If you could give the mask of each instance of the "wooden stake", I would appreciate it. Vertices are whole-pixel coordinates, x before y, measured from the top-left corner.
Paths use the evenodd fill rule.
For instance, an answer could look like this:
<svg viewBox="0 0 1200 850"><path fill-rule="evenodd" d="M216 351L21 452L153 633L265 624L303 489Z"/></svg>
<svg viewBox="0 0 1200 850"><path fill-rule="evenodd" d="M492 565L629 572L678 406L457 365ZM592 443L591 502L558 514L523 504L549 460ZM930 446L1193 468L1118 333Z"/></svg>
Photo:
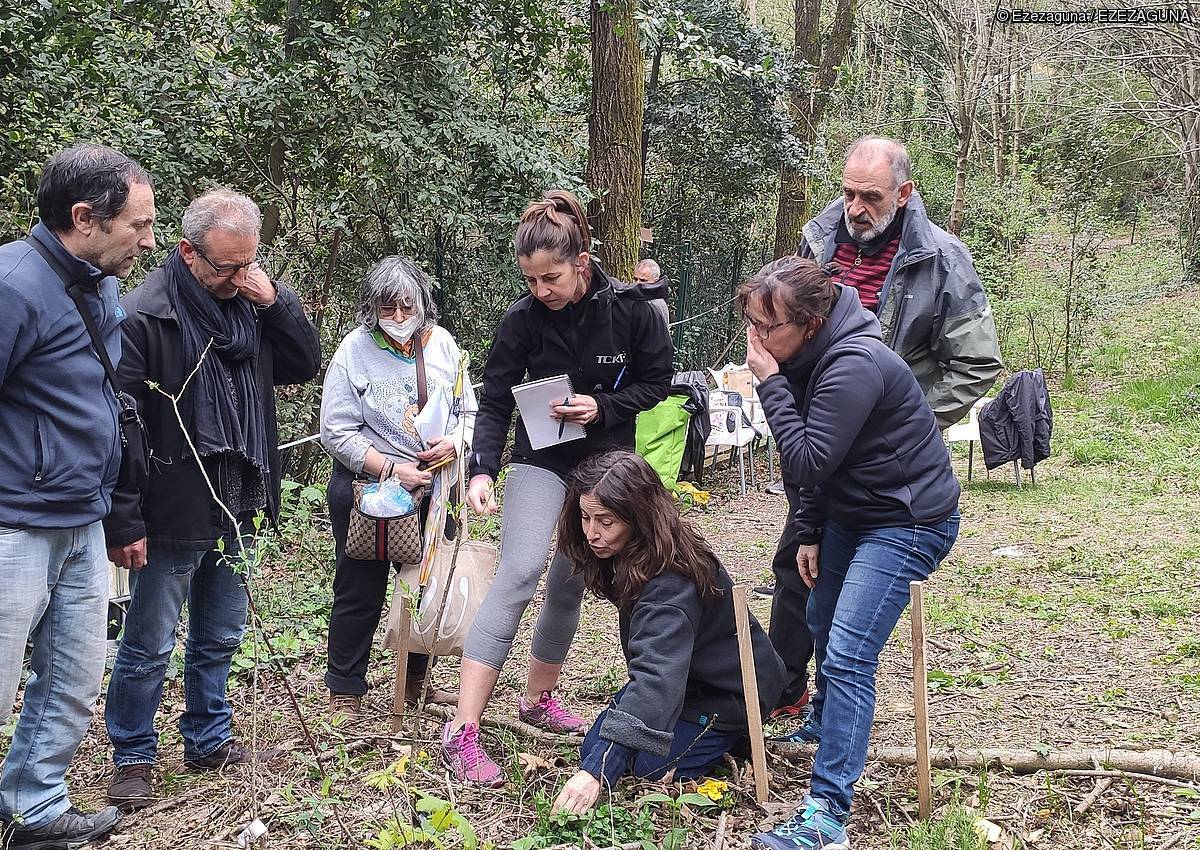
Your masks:
<svg viewBox="0 0 1200 850"><path fill-rule="evenodd" d="M928 696L925 628L923 601L923 582L913 580L910 585L913 667L913 686L915 714L916 763L919 817L923 820L930 819L932 812L932 785L930 763L930 748L931 744L928 717Z"/></svg>
<svg viewBox="0 0 1200 850"><path fill-rule="evenodd" d="M765 745L755 668L745 585L734 585L732 594L744 693L746 703L748 727L754 777L756 800L760 806L767 802L769 794L769 778L766 765Z"/></svg>
<svg viewBox="0 0 1200 850"><path fill-rule="evenodd" d="M402 731L403 719L405 708L409 652L411 640L411 614L409 600L405 598L402 605L401 621L399 626L400 638L400 646L396 654L396 666L394 682L392 715L391 720L391 728L394 735Z"/></svg>

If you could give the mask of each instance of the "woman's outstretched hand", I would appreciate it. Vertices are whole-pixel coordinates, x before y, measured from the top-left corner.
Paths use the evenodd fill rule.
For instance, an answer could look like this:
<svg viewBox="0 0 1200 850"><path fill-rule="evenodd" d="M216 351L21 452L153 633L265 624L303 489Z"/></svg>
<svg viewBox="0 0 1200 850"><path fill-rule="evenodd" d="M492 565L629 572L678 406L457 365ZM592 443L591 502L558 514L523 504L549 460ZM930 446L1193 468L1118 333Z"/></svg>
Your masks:
<svg viewBox="0 0 1200 850"><path fill-rule="evenodd" d="M779 365L775 358L762 346L762 342L757 333L752 327L747 327L746 331L747 345L747 364L751 371L758 380L762 381L774 375L779 373Z"/></svg>
<svg viewBox="0 0 1200 850"><path fill-rule="evenodd" d="M814 588L818 577L818 564L820 544L800 545L797 550L796 561L799 573L803 581L810 589Z"/></svg>
<svg viewBox="0 0 1200 850"><path fill-rule="evenodd" d="M491 476L484 474L478 474L473 477L469 483L466 498L469 505L478 515L489 515L495 513L497 509L497 504L495 500L493 482Z"/></svg>
<svg viewBox="0 0 1200 850"><path fill-rule="evenodd" d="M599 796L601 787L599 780L586 771L580 770L571 779L567 781L554 804L553 810L569 812L578 815L586 813L594 806Z"/></svg>

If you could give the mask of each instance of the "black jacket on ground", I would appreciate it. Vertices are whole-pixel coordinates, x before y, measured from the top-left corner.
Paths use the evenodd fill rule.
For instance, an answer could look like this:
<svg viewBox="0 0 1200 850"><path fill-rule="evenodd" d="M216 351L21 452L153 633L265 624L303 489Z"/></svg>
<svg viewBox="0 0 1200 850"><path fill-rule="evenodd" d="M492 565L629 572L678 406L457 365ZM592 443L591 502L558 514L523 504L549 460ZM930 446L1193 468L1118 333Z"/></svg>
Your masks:
<svg viewBox="0 0 1200 850"><path fill-rule="evenodd" d="M112 510L104 523L108 547L119 547L146 537L157 547L206 551L228 530L228 522L211 496L195 458L190 456L171 401L145 383L152 380L166 393L177 394L195 364L184 362L180 328L167 293L166 273L159 267L120 301L128 316L122 325L123 351L118 373L123 390L136 397L147 431L151 452L150 475L145 493L118 488L114 493ZM277 518L280 498L281 469L278 451L278 433L274 386L304 383L316 376L320 365L320 345L316 330L305 315L295 291L279 283L275 304L255 312L262 331L257 364L257 379L265 420L268 449L267 513L272 522Z"/></svg>
<svg viewBox="0 0 1200 850"><path fill-rule="evenodd" d="M855 289L837 285L839 297L827 322L795 358L780 364L781 372L764 380L757 389L770 428L778 443L784 480L800 503L794 519L799 543L818 543L826 517L846 527L861 529L932 524L946 520L957 508L960 491L933 414L915 377L903 360L883 343L877 318L862 307Z"/></svg>
<svg viewBox="0 0 1200 850"><path fill-rule="evenodd" d="M1033 371L1022 371L1013 376L994 400L988 403L979 414L980 440L986 466L989 471L1019 459L1024 469L1033 469L1036 463L1049 457L1052 428L1052 409L1043 371L1038 369Z"/></svg>
<svg viewBox="0 0 1200 850"><path fill-rule="evenodd" d="M485 366L481 399L474 427L470 474L499 475L500 459L516 403L511 389L526 379L535 380L566 374L576 392L596 397L601 419L586 426L587 437L535 451L531 448L525 427L518 416L512 461L541 467L564 477L584 458L610 448L634 449L636 415L665 399L672 377L673 348L667 326L649 301L662 296L656 287L620 287L593 261L590 289L580 301L554 312L528 293L516 301L502 317Z"/></svg>
<svg viewBox="0 0 1200 850"><path fill-rule="evenodd" d="M606 750L603 771L610 780L621 774L636 750L664 757L670 752L675 725L680 719L721 730L745 730L747 721L730 577L714 556L712 562L720 592L704 596L691 580L675 572L663 572L648 581L634 604L619 610L620 638L630 677L618 701L608 709L600 730L601 738L619 746ZM785 683L784 667L765 633L751 614L750 621L761 711L764 717L775 708Z"/></svg>

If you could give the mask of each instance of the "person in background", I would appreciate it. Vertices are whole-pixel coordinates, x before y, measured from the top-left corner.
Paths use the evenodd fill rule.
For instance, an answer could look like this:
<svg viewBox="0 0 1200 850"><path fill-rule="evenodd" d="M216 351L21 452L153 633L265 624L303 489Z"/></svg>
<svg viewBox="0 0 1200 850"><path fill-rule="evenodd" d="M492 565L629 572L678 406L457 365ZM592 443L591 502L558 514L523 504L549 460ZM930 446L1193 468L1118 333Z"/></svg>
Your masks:
<svg viewBox="0 0 1200 850"><path fill-rule="evenodd" d="M554 189L526 207L514 237L517 260L529 290L502 316L483 374L483 392L475 425L467 503L480 515L497 510L493 491L516 403L511 389L528 376L532 381L567 374L576 392L550 408L551 417L585 425L586 437L533 449L524 422L518 417L510 464L504 483L504 511L499 562L494 580L467 638L462 661L460 695L455 717L443 728L443 755L458 779L491 786L503 785L503 773L479 742L479 723L516 635L519 622L539 583L566 490L564 480L579 462L602 450L634 447L636 415L665 399L672 375L673 350L667 328L638 287L619 287L590 255L591 233L579 201L569 192ZM553 692L578 624L584 585L561 549L554 554L547 576L545 599L534 628L526 688L517 705L521 720L557 732L579 732L586 722L563 706Z"/></svg>
<svg viewBox="0 0 1200 850"><path fill-rule="evenodd" d="M433 473L421 467L433 467L455 459L456 447L452 436L462 416L472 418L477 405L468 375L464 380L461 406L453 397L461 363L461 352L450 333L438 325L430 281L412 261L395 255L376 264L361 285L357 315L359 324L343 339L327 368L321 405L321 441L334 460L327 493L335 543L334 597L330 616L326 680L332 712L357 717L367 686L366 673L392 566L389 562L353 559L345 551L353 498L352 485L356 475L376 480L390 475L410 490L431 484ZM415 704L429 661L428 655L409 654L407 697ZM425 408L419 409L418 375L424 371L427 398ZM453 696L437 690L430 695L431 702L453 702ZM421 511L427 513L430 501L428 489ZM427 431L436 425L440 431L435 436Z"/></svg>
<svg viewBox="0 0 1200 850"><path fill-rule="evenodd" d="M811 260L791 256L771 263L739 287L738 300L747 324L748 365L760 382L758 392L770 427L779 444L786 479L802 496L795 520L799 542L794 569L811 592L805 614L815 649L817 689L811 715L791 739L817 742L810 789L793 816L772 831L755 835L751 845L775 850L848 849L847 826L855 785L864 768L875 706L875 679L880 653L908 602L910 582L927 579L952 549L959 529L959 487L932 411L911 369L883 342L878 321L850 287L838 283L839 268L821 269Z"/></svg>
<svg viewBox="0 0 1200 850"><path fill-rule="evenodd" d="M644 287L649 287L664 281L660 266L654 259L646 258L637 263L634 270L633 284ZM662 317L665 323L669 323L669 308L665 295L665 285L662 289L665 297L655 297L650 302L655 309Z"/></svg>
<svg viewBox="0 0 1200 850"><path fill-rule="evenodd" d="M612 602L618 608L620 640L628 668L628 680L592 725L582 744L580 769L562 788L554 808L580 814L594 806L604 785L611 789L625 773L657 781L670 772L675 781L697 778L722 762L724 755L747 739L747 719L730 577L706 542L681 517L672 497L648 462L631 451L613 451L590 457L572 473L559 524L559 543L591 592ZM784 667L753 615L749 621L758 682L758 697L763 714L773 708L784 684Z"/></svg>
<svg viewBox="0 0 1200 850"><path fill-rule="evenodd" d="M185 768L197 771L217 770L257 757L233 736L233 711L226 694L230 666L244 636L248 604L245 577L257 516L262 511L272 523L278 518L282 470L279 462L275 386L310 381L320 368L319 339L294 290L271 279L257 261L262 214L249 196L218 187L195 198L182 215L182 238L163 264L121 300L128 317L122 327L124 354L118 372L124 390L139 401L152 454L150 474L144 492L118 486L105 527L110 560L130 571L131 598L105 701L105 720L116 769L108 790L108 802L130 811L153 803L152 773L160 741L155 725L184 600L188 603L188 629L183 672L185 709L179 719ZM180 395L178 408L166 394ZM240 536L226 512L238 520Z"/></svg>
<svg viewBox="0 0 1200 850"><path fill-rule="evenodd" d="M86 143L58 153L45 166L37 188L39 220L27 238L0 247L0 485L0 727L8 720L19 687L27 641L33 645L32 670L0 778L0 848L78 847L111 831L121 816L115 807L87 815L71 805L64 775L89 726L104 671L110 577L101 522L109 510L121 459L117 401L82 317L66 287L77 286L114 364L122 360L120 326L125 314L118 303L118 279L128 277L140 255L155 248L155 202L150 177L138 163L110 148Z"/></svg>
<svg viewBox="0 0 1200 850"><path fill-rule="evenodd" d="M840 268L836 281L856 291L864 308L878 315L883 340L912 370L942 431L959 420L992 388L1003 366L992 312L969 251L960 240L930 221L919 192L914 187L911 158L902 142L868 135L855 141L845 153L841 195L805 226L797 255L814 259L820 266L834 261ZM803 619L808 593L792 569L799 540L790 522L782 533L772 567L776 578L770 632L793 677L781 711L797 714L807 700L807 666L813 650ZM795 515L801 497L785 476L768 491L787 494L790 514Z"/></svg>

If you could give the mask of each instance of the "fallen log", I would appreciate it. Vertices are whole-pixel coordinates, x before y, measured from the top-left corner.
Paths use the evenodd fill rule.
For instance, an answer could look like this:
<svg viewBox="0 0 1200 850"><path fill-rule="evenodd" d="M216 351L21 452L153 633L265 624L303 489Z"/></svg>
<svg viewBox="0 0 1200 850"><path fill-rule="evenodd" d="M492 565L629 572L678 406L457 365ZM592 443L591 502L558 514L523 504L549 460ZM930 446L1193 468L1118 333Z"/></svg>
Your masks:
<svg viewBox="0 0 1200 850"><path fill-rule="evenodd" d="M1005 769L1022 775L1044 771L1051 772L1093 770L1095 762L1114 771L1194 782L1200 780L1200 754L1159 749L1141 751L1114 749L1052 751L1044 754L1038 752L997 748L970 749L934 748L929 751L932 766L941 769ZM911 747L875 747L868 750L867 760L898 766L916 765L917 756L916 749ZM816 750L816 745L768 742L770 751L790 760L810 760Z"/></svg>

